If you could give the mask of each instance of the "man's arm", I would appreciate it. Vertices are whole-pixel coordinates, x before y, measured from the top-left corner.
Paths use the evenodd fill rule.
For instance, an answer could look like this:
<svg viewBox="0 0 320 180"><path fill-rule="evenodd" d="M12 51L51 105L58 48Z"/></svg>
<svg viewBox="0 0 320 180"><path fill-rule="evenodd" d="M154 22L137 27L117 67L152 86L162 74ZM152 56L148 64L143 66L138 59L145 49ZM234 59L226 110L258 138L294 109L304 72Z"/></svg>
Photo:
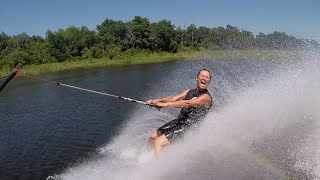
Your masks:
<svg viewBox="0 0 320 180"><path fill-rule="evenodd" d="M185 97L189 90L190 89L186 90L174 96L168 96L163 98L157 99L149 100L146 102L150 104L165 103L172 102L181 100L182 99Z"/></svg>
<svg viewBox="0 0 320 180"><path fill-rule="evenodd" d="M180 100L176 101L162 102L154 103L157 105L163 107L173 107L177 108L188 107L194 107L206 105L211 103L211 96L208 95L208 94L204 94L196 98L189 100Z"/></svg>

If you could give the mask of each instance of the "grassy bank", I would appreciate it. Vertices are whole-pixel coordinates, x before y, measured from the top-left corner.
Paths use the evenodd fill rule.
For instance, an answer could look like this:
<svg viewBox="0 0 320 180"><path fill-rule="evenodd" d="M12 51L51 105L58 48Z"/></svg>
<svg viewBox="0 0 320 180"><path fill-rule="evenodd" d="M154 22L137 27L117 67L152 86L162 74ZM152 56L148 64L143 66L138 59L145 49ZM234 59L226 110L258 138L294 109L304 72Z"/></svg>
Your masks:
<svg viewBox="0 0 320 180"><path fill-rule="evenodd" d="M294 59L298 58L299 55L298 55L297 51L291 51L285 50L287 51L273 50L251 49L247 50L225 50L203 51L193 51L184 53L182 56L185 59L203 59L224 60L245 60L243 59L252 60L268 60L289 59Z"/></svg>
<svg viewBox="0 0 320 180"><path fill-rule="evenodd" d="M20 70L21 73L32 75L37 75L42 73L55 72L74 69L79 68L92 68L96 67L117 66L123 65L144 64L159 63L176 60L183 58L178 55L167 53L153 53L147 54L137 54L133 56L127 56L120 58L115 58L111 60L107 58L95 59L72 59L59 63L51 63L36 65L27 65L23 66ZM0 77L4 77L8 75L13 69L7 68L2 68L0 71Z"/></svg>
<svg viewBox="0 0 320 180"><path fill-rule="evenodd" d="M132 55L120 56L116 57L111 60L107 58L95 59L73 59L60 63L52 63L37 65L27 65L23 67L19 72L24 73L31 75L35 75L43 73L60 71L81 68L101 67L108 66L130 65L133 64L144 64L159 63L176 60L212 59L215 60L229 60L250 59L255 60L259 59L265 60L286 59L290 58L291 59L297 58L297 53L289 51L263 50L251 49L253 50L225 50L203 51L191 51L179 52L174 54L161 52L162 53L140 53ZM0 72L0 77L5 77L10 73L11 69L7 68L2 68Z"/></svg>

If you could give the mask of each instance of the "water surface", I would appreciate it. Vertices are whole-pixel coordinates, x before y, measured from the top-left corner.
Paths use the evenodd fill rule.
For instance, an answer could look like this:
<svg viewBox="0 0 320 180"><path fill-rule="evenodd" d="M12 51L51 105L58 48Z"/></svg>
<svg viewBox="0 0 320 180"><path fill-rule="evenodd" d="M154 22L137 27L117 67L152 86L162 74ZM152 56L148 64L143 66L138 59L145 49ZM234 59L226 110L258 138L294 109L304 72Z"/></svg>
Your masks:
<svg viewBox="0 0 320 180"><path fill-rule="evenodd" d="M314 156L319 157L317 139L319 124L319 115L314 107L319 105L319 95L315 92L320 89L317 83L319 72L317 68L302 61L303 64L279 61L214 61L179 61L160 64L111 67L91 69L81 69L42 75L39 77L63 83L117 95L143 100L176 94L187 88L195 88L195 75L202 68L211 69L213 77L209 90L214 98L214 105L203 126L196 134L190 135L189 140L167 148L161 160L153 160L141 164L138 152L145 146L149 133L154 129L174 118L178 114L178 109L166 109L158 110L119 99L99 95L19 77L15 78L0 95L0 179L45 179L49 176L59 179L125 179L129 176L133 179L213 179L269 179L300 178L311 179L317 176L319 165L317 161L312 160Z"/></svg>

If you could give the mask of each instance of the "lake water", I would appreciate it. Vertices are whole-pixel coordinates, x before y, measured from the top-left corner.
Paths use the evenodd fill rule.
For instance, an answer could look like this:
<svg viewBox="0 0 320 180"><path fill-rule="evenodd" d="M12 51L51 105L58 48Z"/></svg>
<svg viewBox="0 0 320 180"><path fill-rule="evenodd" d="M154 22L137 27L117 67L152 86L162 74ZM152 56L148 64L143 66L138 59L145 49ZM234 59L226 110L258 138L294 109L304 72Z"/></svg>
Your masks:
<svg viewBox="0 0 320 180"><path fill-rule="evenodd" d="M250 61L246 60L228 61L179 61L160 64L123 66L88 69L81 69L41 75L39 77L71 85L145 101L151 98L158 98L179 93L183 90L195 87L195 75L201 68L209 68L212 72L212 81L209 88L214 100L214 106L198 131L188 134L185 141L166 147L158 160L149 151L145 149L150 131L173 119L179 113L178 109L156 109L119 99L86 92L20 77L15 77L0 95L0 179L154 179L315 179L320 176L320 131L319 62L318 55L290 61Z"/></svg>

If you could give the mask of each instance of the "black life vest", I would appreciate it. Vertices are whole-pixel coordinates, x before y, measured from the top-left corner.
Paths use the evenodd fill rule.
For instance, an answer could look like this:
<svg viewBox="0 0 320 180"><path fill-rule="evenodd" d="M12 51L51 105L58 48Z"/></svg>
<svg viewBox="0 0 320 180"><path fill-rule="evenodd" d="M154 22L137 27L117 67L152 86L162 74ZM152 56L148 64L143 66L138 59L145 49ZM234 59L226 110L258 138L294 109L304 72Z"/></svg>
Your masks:
<svg viewBox="0 0 320 180"><path fill-rule="evenodd" d="M195 107L186 107L182 108L178 117L180 119L185 123L190 124L196 123L203 119L209 111L212 105L212 99L211 102L208 104L203 106ZM208 94L211 98L211 96L207 89L202 90L192 89L190 90L189 90L187 94L183 100L188 100L199 97L200 96L204 94Z"/></svg>

